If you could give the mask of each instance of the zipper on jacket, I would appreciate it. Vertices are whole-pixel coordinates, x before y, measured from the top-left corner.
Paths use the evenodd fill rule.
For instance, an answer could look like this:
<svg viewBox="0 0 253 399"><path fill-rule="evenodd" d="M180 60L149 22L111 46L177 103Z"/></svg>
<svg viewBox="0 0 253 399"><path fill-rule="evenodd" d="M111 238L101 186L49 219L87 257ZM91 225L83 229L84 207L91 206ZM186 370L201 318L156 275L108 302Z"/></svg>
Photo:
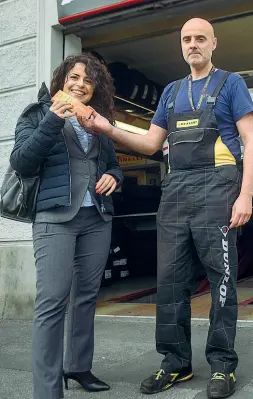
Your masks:
<svg viewBox="0 0 253 399"><path fill-rule="evenodd" d="M64 131L62 128L62 133L64 140L66 148L68 158L69 170L69 182L70 186L69 193L69 200L71 206L72 200L71 190L72 186L71 171L70 159L69 152L66 141L64 133Z"/></svg>
<svg viewBox="0 0 253 399"><path fill-rule="evenodd" d="M98 172L99 180L102 176L100 174L100 163L101 147L101 139L98 135L99 144L99 148L98 161ZM105 213L106 211L104 204L103 198L101 193L100 195L100 198L101 202L100 209L102 213Z"/></svg>

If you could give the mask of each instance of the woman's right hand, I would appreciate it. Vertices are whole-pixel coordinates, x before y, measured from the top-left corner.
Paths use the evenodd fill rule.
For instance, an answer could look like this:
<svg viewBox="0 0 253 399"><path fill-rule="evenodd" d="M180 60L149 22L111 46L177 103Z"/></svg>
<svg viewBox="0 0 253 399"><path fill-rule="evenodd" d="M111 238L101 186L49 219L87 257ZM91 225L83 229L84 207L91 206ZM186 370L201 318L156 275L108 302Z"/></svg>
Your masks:
<svg viewBox="0 0 253 399"><path fill-rule="evenodd" d="M56 101L51 105L50 110L50 111L54 113L59 117L63 119L69 118L70 117L75 116L75 112L71 112L72 108L72 105L68 103L60 101ZM67 111L69 112L66 112Z"/></svg>

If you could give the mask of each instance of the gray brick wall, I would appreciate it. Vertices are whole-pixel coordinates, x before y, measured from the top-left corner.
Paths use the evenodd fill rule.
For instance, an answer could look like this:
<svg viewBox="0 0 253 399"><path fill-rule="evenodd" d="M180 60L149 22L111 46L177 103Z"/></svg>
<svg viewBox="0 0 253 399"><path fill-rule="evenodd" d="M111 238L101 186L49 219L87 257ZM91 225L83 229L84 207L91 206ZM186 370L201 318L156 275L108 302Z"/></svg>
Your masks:
<svg viewBox="0 0 253 399"><path fill-rule="evenodd" d="M51 74L52 65L58 63L58 59L62 54L62 36L57 31L53 32L49 29L58 23L56 0L0 0L0 129L0 185L3 179L4 174L9 162L9 156L13 147L15 127L19 115L28 104L36 100L37 94L36 85L43 80L49 80L47 75ZM11 221L0 217L0 318L12 318L17 319L32 318L35 293L35 272L32 242L31 225ZM36 55L37 47L37 36L40 42L38 46L40 53ZM37 9L39 9L40 14L37 20ZM51 43L54 47L53 51L50 47ZM37 29L40 29L39 35L37 35Z"/></svg>
<svg viewBox="0 0 253 399"><path fill-rule="evenodd" d="M13 141L11 140L14 136L15 125L18 117L26 105L36 99L36 46L37 24L37 0L0 0L0 96L0 185L8 163L9 155L13 145ZM0 219L0 243L4 241L21 240L31 239L31 226L12 222L7 220Z"/></svg>
<svg viewBox="0 0 253 399"><path fill-rule="evenodd" d="M0 44L6 42L16 40L14 39L19 39L23 40L32 36L36 35L37 23L37 18L36 14L37 8L37 0L17 0L9 1L0 0Z"/></svg>

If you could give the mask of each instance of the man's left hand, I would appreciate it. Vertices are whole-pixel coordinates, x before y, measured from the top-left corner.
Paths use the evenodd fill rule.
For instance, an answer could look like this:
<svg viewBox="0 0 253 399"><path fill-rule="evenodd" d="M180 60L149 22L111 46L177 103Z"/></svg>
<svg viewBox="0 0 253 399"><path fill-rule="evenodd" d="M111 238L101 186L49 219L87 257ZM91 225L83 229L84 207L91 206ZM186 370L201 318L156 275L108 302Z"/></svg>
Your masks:
<svg viewBox="0 0 253 399"><path fill-rule="evenodd" d="M229 227L231 228L238 227L242 226L248 222L252 214L252 196L250 195L244 194L240 194L240 195L235 202L232 209L232 216L230 221L231 223Z"/></svg>
<svg viewBox="0 0 253 399"><path fill-rule="evenodd" d="M99 194L104 194L106 191L106 194L104 195L108 196L116 189L117 183L116 179L112 176L108 174L103 174L103 175L96 185L96 193Z"/></svg>

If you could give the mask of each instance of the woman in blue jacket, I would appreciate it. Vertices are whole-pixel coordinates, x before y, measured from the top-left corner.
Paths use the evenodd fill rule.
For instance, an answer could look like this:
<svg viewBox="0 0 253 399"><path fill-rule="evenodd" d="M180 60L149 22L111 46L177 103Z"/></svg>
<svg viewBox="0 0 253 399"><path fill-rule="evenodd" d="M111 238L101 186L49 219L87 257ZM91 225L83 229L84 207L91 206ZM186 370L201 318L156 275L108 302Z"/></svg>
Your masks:
<svg viewBox="0 0 253 399"><path fill-rule="evenodd" d="M54 72L49 93L44 83L38 95L38 102L30 105L24 110L18 121L15 134L15 144L10 158L11 166L19 173L27 177L39 170L41 180L36 206L36 217L33 227L33 238L36 267L36 284L37 292L35 306L33 328L33 351L34 399L59 399L63 397L63 377L67 389L69 378L78 381L86 391L100 391L109 389L108 385L94 376L91 372L94 346L94 318L97 296L109 250L111 235L111 223L113 212L113 206L110 194L122 183L123 177L117 161L113 145L106 135L97 136L84 129L81 120L75 116L70 104L63 102L51 102L51 97L61 90L93 108L113 122L114 116L114 108L113 97L114 91L112 79L105 66L89 53L66 58ZM64 318L69 301L68 320L67 347L63 368Z"/></svg>

